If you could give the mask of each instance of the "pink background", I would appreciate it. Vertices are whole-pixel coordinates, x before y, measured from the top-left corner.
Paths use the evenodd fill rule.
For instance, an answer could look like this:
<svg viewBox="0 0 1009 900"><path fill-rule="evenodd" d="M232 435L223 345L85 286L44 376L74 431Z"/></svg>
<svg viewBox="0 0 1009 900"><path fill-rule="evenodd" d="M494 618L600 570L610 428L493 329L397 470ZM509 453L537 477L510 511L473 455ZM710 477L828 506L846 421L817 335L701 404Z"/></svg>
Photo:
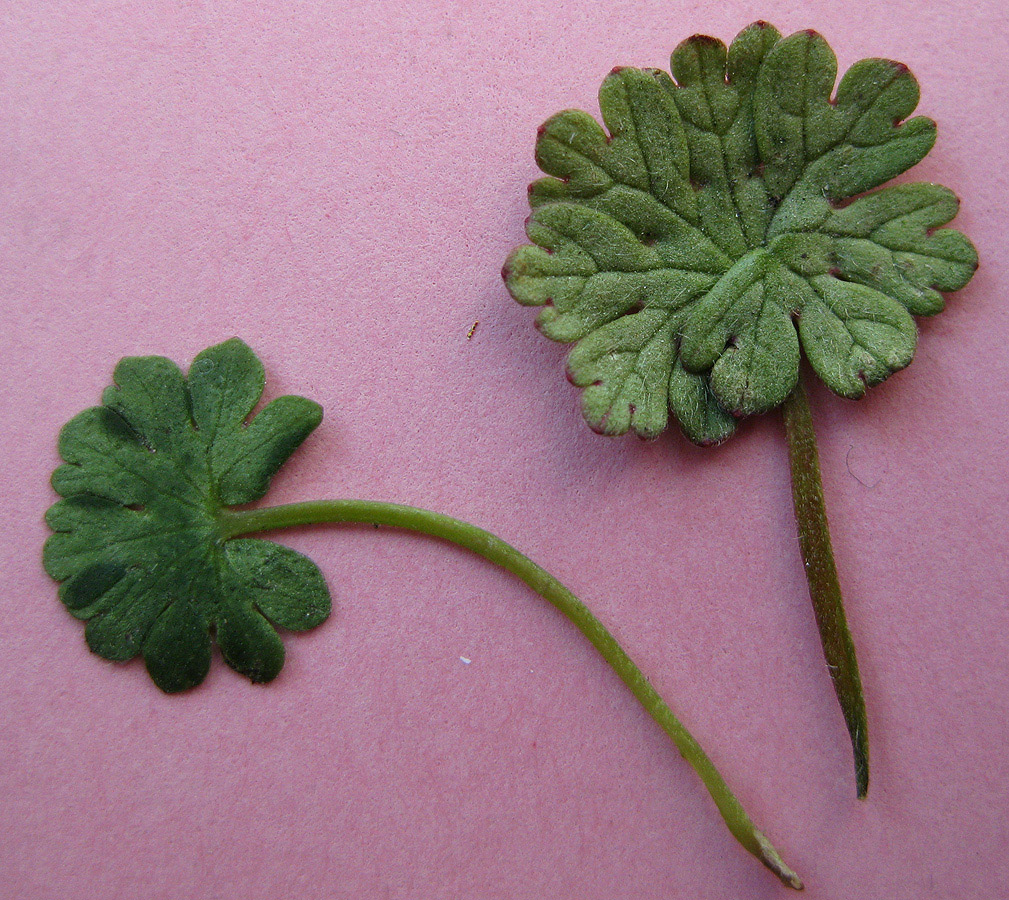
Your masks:
<svg viewBox="0 0 1009 900"><path fill-rule="evenodd" d="M354 495L430 506L495 530L571 585L615 632L704 745L758 822L807 881L809 898L972 898L1006 896L1008 877L1007 375L1007 16L998 0L979 0L966 12L947 2L686 3L664 0L457 2L6 2L0 21L0 301L3 305L0 650L0 897L19 898L515 898L573 900L784 897L788 892L731 840L699 782L606 666L562 617L509 576L455 548L410 534L348 528L293 532L283 539L317 559L337 596L338 614L313 634L289 637L287 668L270 688L253 687L217 660L205 686L180 698L161 695L138 662L119 667L92 656L39 563L59 425L98 398L120 355L160 353L186 364L205 345L239 334L264 357L271 395L298 391L323 403L327 419L276 483L271 501ZM849 747L820 655L793 532L781 422L774 415L750 423L723 449L701 452L672 433L653 443L597 437L584 426L561 367L566 350L541 338L499 281L503 257L522 240L535 127L569 105L594 111L597 85L614 64L664 66L675 43L698 30L728 39L758 16L784 30L821 29L845 66L866 55L906 61L922 83L921 111L940 122L938 145L914 175L946 183L964 199L958 223L977 243L983 268L940 318L924 323L916 363L856 404L813 391L834 540L869 703L873 772L869 801L855 801Z"/></svg>

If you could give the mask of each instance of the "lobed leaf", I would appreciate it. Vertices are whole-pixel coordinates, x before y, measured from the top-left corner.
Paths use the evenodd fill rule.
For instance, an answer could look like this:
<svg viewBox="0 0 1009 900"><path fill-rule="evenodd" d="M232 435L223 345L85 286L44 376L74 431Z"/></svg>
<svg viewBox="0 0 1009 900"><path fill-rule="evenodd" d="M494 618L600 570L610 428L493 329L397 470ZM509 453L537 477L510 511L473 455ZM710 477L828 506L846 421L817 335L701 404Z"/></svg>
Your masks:
<svg viewBox="0 0 1009 900"><path fill-rule="evenodd" d="M917 82L903 64L871 58L852 65L835 89L838 63L822 36L806 31L785 38L764 22L741 31L729 47L709 36L695 36L681 43L671 56L671 73L618 67L604 80L598 97L603 126L583 111L563 111L541 126L535 160L547 175L530 186L529 244L513 250L503 271L508 290L520 304L541 307L536 325L552 340L576 343L567 363L570 379L584 390L582 408L588 424L600 432L654 437L666 427L670 411L688 437L699 444L717 443L732 434L734 419L781 405L796 382L801 351L832 391L855 398L912 360L916 337L912 315L934 314L943 308L942 291L958 290L969 281L977 265L976 251L964 234L942 227L956 215L958 202L949 190L929 183L888 187L839 205L879 186L921 160L935 141L935 123L924 117L910 118L920 97Z"/></svg>
<svg viewBox="0 0 1009 900"><path fill-rule="evenodd" d="M62 429L58 448L64 463L53 474L52 485L61 497L46 514L53 533L44 545L45 570L61 584L59 597L73 615L87 621L85 635L90 649L109 660L124 661L141 654L156 685L170 693L199 685L208 672L213 633L228 664L255 682L269 681L281 671L284 647L272 624L298 631L319 625L330 613L330 596L321 574L313 562L287 548L259 539L224 540L219 515L225 506L260 498L283 463L321 421L321 408L302 397L281 397L248 420L265 386L262 364L245 344L235 338L200 353L186 378L172 362L159 356L122 359L100 407L87 409Z"/></svg>

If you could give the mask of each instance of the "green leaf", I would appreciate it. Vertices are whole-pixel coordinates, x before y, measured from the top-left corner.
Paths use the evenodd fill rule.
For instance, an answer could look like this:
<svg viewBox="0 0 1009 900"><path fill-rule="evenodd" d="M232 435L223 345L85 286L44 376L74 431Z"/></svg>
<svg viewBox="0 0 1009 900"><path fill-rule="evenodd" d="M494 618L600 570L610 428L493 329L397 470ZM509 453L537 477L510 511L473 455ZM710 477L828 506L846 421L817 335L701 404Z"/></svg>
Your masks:
<svg viewBox="0 0 1009 900"><path fill-rule="evenodd" d="M262 364L245 344L234 338L200 353L186 378L173 363L162 357L124 358L115 369L115 383L104 392L102 406L85 410L63 427L58 446L64 463L53 473L52 484L61 498L45 516L53 532L43 549L46 571L61 584L60 598L72 614L87 621L86 639L93 652L120 662L142 654L152 678L166 692L185 690L202 682L209 668L213 633L228 664L257 683L271 680L281 669L285 650L272 624L294 630L313 628L330 613L330 595L321 574L311 561L292 550L261 539L224 540L219 517L227 506L259 499L282 464L321 421L321 407L301 397L276 398L249 421L265 385Z"/></svg>
<svg viewBox="0 0 1009 900"><path fill-rule="evenodd" d="M871 58L852 65L835 89L837 59L822 37L808 30L785 38L764 22L741 31L729 47L709 36L692 36L673 51L670 74L655 70L616 68L604 81L598 98L604 127L584 112L566 110L540 128L535 160L548 176L530 186L529 244L513 250L503 271L507 288L519 303L542 308L536 324L549 339L576 344L567 365L571 381L584 389L583 413L590 426L609 435L632 431L653 438L666 427L670 411L691 440L706 445L729 437L735 418L780 406L796 383L801 350L830 389L852 398L911 362L916 338L912 315L929 315L943 309L942 291L956 291L970 280L978 261L969 239L944 227L957 213L957 199L944 187L920 183L874 190L923 159L935 141L935 124L925 117L909 118L919 99L918 83L903 64Z"/></svg>

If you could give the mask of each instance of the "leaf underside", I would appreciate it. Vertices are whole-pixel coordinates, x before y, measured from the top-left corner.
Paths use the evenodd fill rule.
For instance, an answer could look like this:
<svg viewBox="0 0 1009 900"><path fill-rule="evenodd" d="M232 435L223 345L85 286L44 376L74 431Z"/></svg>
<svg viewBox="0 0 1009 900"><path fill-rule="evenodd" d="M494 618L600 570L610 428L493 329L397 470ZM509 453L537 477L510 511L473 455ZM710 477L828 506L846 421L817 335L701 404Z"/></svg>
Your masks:
<svg viewBox="0 0 1009 900"><path fill-rule="evenodd" d="M853 399L912 361L917 335L912 315L931 315L943 309L942 293L963 288L977 267L976 251L964 234L942 227L956 215L959 201L947 188L922 182L873 190L920 161L935 143L935 123L924 117L907 118L918 104L918 84L905 66L885 59L862 59L845 73L832 97L837 73L836 57L821 36L808 30L783 39L772 26L758 22L742 31L729 47L707 35L688 38L673 52L671 72L618 67L603 82L598 99L605 129L585 112L565 110L540 128L535 159L548 176L530 185L530 243L513 250L504 269L505 284L518 303L541 307L536 326L550 339L576 343L568 359L569 378L583 390L583 413L590 427L603 433L655 437L667 427L670 411L690 440L705 445L730 437L738 417L771 409L784 401L796 383L801 354L833 392Z"/></svg>
<svg viewBox="0 0 1009 900"><path fill-rule="evenodd" d="M330 593L316 565L291 549L260 539L223 540L216 516L228 505L248 503L263 497L274 474L322 419L319 405L292 395L273 400L247 422L264 389L264 369L252 350L236 338L201 352L185 377L172 361L159 356L122 359L100 406L85 410L63 427L58 448L64 463L53 473L52 485L61 498L47 511L46 520L53 532L44 546L45 570L61 584L59 596L72 615L87 621L85 636L90 649L106 659L124 661L141 654L155 683L169 693L202 683L209 669L213 634L227 663L256 683L272 680L284 664L284 647L273 625L299 631L317 626L330 614Z"/></svg>

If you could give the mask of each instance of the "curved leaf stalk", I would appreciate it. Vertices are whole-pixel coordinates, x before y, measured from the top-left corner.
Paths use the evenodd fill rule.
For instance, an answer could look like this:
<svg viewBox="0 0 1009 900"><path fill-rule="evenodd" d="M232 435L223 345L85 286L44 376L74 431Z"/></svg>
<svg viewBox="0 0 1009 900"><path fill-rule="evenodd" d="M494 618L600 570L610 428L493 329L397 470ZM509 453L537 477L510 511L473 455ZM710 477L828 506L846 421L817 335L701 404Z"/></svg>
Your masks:
<svg viewBox="0 0 1009 900"><path fill-rule="evenodd" d="M221 511L217 516L224 540L237 536L289 527L319 524L362 523L402 528L424 533L462 546L511 572L563 613L588 639L670 738L704 783L730 831L743 846L769 868L788 886L800 890L803 884L771 844L755 826L709 758L613 636L579 599L554 577L506 542L481 528L432 511L389 503L359 500L332 500L300 503L242 511Z"/></svg>
<svg viewBox="0 0 1009 900"><path fill-rule="evenodd" d="M833 554L823 494L816 440L808 399L800 379L784 404L784 419L789 451L793 500L800 544L810 595L827 665L852 743L856 777L857 796L863 800L867 794L869 778L869 754L866 710L854 645L846 620L836 566Z"/></svg>

